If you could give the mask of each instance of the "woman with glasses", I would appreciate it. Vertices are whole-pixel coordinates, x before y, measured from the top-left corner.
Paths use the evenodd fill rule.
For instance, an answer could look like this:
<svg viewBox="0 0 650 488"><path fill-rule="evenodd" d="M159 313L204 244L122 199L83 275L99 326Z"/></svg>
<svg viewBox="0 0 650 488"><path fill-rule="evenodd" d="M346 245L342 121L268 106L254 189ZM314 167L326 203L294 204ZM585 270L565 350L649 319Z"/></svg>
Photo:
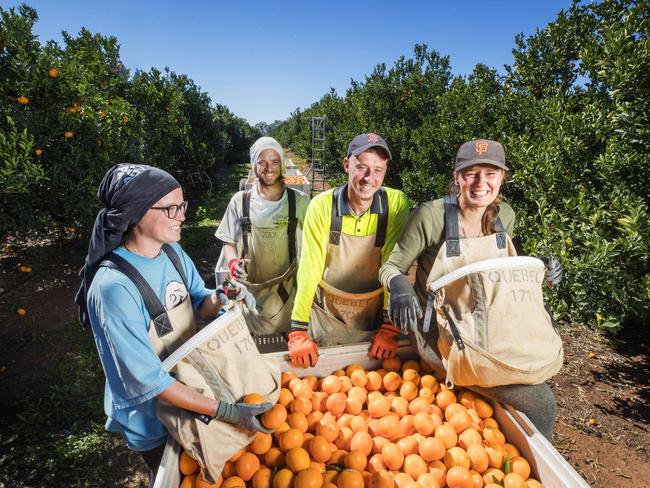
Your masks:
<svg viewBox="0 0 650 488"><path fill-rule="evenodd" d="M194 312L206 320L213 317L228 300L222 289L213 290L207 289L194 264L178 243L187 207L180 184L165 171L146 165L119 164L109 170L100 184L98 195L104 207L98 213L82 273L82 284L76 299L82 324L91 326L106 377L104 406L107 417L106 430L121 433L130 449L140 452L153 475L159 465L168 433L157 417L156 408L158 399L179 408L193 412L207 422L213 418L236 424L251 431L261 428L255 416L272 404L247 406L222 402L206 396L174 379L162 366L161 361L194 333Z"/></svg>

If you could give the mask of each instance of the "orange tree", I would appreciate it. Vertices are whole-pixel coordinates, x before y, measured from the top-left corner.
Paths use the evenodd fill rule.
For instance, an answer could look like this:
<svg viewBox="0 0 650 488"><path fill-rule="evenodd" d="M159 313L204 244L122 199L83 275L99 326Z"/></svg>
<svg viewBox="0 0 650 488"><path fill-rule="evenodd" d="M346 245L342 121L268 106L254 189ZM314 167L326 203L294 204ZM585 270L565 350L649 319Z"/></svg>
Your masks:
<svg viewBox="0 0 650 488"><path fill-rule="evenodd" d="M224 107L212 106L209 97L186 76L154 69L131 76L128 69L120 62L118 39L91 33L83 28L76 37L63 32L63 47L52 41L42 46L31 31L38 17L34 9L22 4L18 9L0 10L0 204L3 210L0 220L0 236L44 229L56 229L90 223L96 211L95 188L107 168L118 162L142 162L164 168L183 180L189 172L211 170L220 164L239 160L257 133L242 119L236 117Z"/></svg>
<svg viewBox="0 0 650 488"><path fill-rule="evenodd" d="M584 6L576 2L542 30L527 38L515 38L514 62L503 75L488 66L478 65L468 77L451 76L448 59L418 44L411 59L400 58L390 69L381 64L362 82L354 82L343 97L330 92L306 110L294 112L288 120L273 129L273 134L303 156L310 157L310 116L325 116L328 126L326 156L331 173L337 172L341 181L341 162L348 141L358 132L377 131L389 141L393 155L386 183L405 189L414 205L443 195L451 174L455 152L461 142L482 136L503 142L512 171L505 193L519 215L516 231L526 252L532 255L559 254L566 268L566 280L550 299L559 316L617 332L623 325L645 325L650 318L650 227L648 216L650 185L644 176L650 169L650 52L648 48L648 2L610 0Z"/></svg>

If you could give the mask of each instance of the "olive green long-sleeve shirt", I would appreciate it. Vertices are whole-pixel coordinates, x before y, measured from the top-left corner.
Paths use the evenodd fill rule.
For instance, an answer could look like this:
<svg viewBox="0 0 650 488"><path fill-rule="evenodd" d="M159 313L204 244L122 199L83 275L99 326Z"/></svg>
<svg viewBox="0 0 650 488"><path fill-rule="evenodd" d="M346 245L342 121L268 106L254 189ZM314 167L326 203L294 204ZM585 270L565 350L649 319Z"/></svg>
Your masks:
<svg viewBox="0 0 650 488"><path fill-rule="evenodd" d="M405 225L401 236L395 245L388 259L379 271L379 280L386 289L391 279L398 274L406 274L413 263L417 260L417 265L415 290L421 302L425 304L426 290L426 280L444 240L444 203L442 198L421 204L410 216ZM502 223L508 235L512 237L515 219L515 214L512 208L506 203L501 203L499 214Z"/></svg>

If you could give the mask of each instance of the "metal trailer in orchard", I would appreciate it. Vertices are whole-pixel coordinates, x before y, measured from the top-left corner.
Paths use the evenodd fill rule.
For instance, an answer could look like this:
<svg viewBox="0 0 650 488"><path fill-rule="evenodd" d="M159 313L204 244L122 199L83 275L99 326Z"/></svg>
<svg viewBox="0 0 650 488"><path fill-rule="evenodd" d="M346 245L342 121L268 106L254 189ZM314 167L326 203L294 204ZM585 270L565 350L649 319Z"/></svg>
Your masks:
<svg viewBox="0 0 650 488"><path fill-rule="evenodd" d="M534 426L524 414L511 407L489 400L494 410L494 417L509 442L516 446L531 465L531 475L543 483L546 488L589 488L588 484ZM319 348L319 362L315 367L306 369L295 367L290 363L285 342L280 336L255 338L260 351L265 357L274 359L279 362L281 371L292 371L301 376L313 375L324 376L352 364L359 364L368 370L381 368L381 361L368 357L369 344L365 343ZM156 475L154 488L178 488L182 478L179 468L179 459L181 447L170 438L165 449L160 467ZM402 360L418 358L408 340L402 339L398 347L398 355ZM236 312L229 311L208 325L215 332L229 323L229 315ZM191 347L181 351L182 345L174 361L191 351Z"/></svg>

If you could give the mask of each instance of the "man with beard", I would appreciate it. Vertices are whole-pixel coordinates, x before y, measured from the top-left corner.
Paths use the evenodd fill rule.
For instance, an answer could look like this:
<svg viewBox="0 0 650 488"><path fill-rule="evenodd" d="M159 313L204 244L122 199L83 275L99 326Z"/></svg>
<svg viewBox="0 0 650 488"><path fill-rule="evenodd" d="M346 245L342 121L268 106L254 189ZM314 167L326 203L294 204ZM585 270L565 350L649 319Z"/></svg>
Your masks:
<svg viewBox="0 0 650 488"><path fill-rule="evenodd" d="M388 257L407 219L409 211L408 199L403 192L382 186L391 156L387 143L378 134L368 133L357 136L350 142L343 165L348 176L346 185L320 193L311 202L305 219L303 247L298 273L298 288L292 315L291 330L288 335L288 346L291 360L294 364L305 367L317 365L318 347L372 341L370 352L373 357L384 358L396 356L398 329L392 325L385 308L388 303L387 296L378 279L378 270Z"/></svg>
<svg viewBox="0 0 650 488"><path fill-rule="evenodd" d="M257 179L251 189L238 192L232 198L217 230L215 236L223 242L223 251L232 277L246 286L256 299L259 313L243 310L250 332L257 335L265 335L286 331L289 327L296 285L297 257L300 251L301 231L309 197L300 191L287 187L283 180L285 169L284 152L280 144L272 137L262 137L255 142L250 150L250 160Z"/></svg>

